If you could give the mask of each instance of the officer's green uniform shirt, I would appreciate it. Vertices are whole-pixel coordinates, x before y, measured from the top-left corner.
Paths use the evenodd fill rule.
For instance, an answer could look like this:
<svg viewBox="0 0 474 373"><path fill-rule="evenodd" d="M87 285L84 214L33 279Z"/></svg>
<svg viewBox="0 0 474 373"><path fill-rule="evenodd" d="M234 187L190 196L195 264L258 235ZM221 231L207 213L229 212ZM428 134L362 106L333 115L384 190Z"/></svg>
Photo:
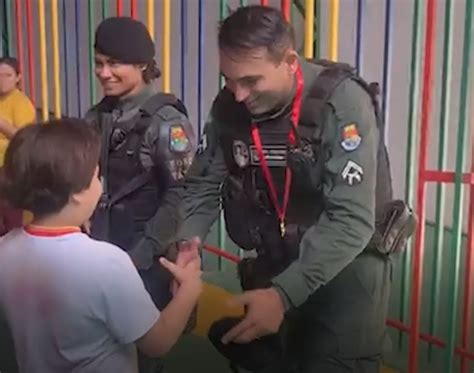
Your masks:
<svg viewBox="0 0 474 373"><path fill-rule="evenodd" d="M353 80L346 80L337 87L325 109L322 149L327 149L327 154L322 175L323 191L323 211L319 218L306 232L301 240L299 260L295 261L284 271L273 279L273 283L283 297L286 308L299 306L317 289L328 282L365 249L373 233L375 217L376 158L378 143L378 133L374 111L370 96ZM219 214L220 187L228 172L218 137L219 128L227 123L217 123L213 116L215 102L204 130L204 135L197 155L187 175L185 196L182 202L180 212L183 219L177 239L188 239L196 235L203 239L208 233L211 226ZM304 99L321 68L302 60L302 66L305 85L303 95ZM344 146L345 132L351 128L354 124L361 139L360 144L354 149Z"/></svg>

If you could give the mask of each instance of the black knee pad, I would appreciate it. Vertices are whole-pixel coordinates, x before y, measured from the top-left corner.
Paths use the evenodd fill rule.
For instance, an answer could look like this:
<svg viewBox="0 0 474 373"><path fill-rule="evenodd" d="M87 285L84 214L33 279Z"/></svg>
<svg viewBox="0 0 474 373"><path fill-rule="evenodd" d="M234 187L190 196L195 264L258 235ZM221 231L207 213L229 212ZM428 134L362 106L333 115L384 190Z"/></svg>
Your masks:
<svg viewBox="0 0 474 373"><path fill-rule="evenodd" d="M216 321L210 328L208 335L209 339L216 349L231 362L247 370L254 371L261 370L275 363L281 356L282 352L279 335L272 335L263 337L246 344L231 343L225 344L221 343L221 338L230 330L240 322L244 318L226 318Z"/></svg>

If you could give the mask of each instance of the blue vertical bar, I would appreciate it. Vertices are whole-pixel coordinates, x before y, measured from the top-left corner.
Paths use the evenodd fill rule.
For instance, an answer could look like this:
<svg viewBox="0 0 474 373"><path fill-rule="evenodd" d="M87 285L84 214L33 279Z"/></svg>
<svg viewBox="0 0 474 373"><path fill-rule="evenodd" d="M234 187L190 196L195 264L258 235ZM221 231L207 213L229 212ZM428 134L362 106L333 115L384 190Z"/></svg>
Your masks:
<svg viewBox="0 0 474 373"><path fill-rule="evenodd" d="M203 69L202 71L203 63L203 51L205 47L204 28L204 5L203 0L199 0L198 17L198 37L199 41L198 54L198 96L197 94L198 101L198 105L197 109L198 115L198 135L201 136L202 128L202 84L203 78L202 80Z"/></svg>
<svg viewBox="0 0 474 373"><path fill-rule="evenodd" d="M387 140L388 130L389 130L388 126L389 106L388 94L389 90L389 78L391 67L391 39L392 23L391 10L392 12L391 0L386 0L385 7L385 19L384 42L384 52L383 75L383 94L382 111L384 119L385 127L385 141Z"/></svg>
<svg viewBox="0 0 474 373"><path fill-rule="evenodd" d="M356 62L356 67L359 73L361 73L362 67L362 61L361 59L362 55L361 51L362 45L362 24L363 4L363 0L357 0L357 18L356 41L356 54L355 58Z"/></svg>
<svg viewBox="0 0 474 373"><path fill-rule="evenodd" d="M81 102L81 96L80 63L80 58L81 54L80 54L79 25L80 20L79 11L80 13L79 2L81 0L75 0L75 28L76 36L75 34L76 40L76 55L77 67L76 71L77 77L77 98L78 108L77 115L80 116L82 107Z"/></svg>
<svg viewBox="0 0 474 373"><path fill-rule="evenodd" d="M66 30L67 30L66 2L61 2L63 13L62 11L63 21L62 25L63 29L62 31L63 39L63 55L64 77L63 81L64 85L64 108L65 108L64 112L66 116L70 116L69 91L69 86L68 81L69 83L68 62L68 39Z"/></svg>
<svg viewBox="0 0 474 373"><path fill-rule="evenodd" d="M186 104L186 94L185 96L186 88L186 64L188 48L188 40L187 42L188 34L188 30L187 26L188 18L188 11L187 7L188 7L187 0L181 0L181 13L180 17L181 25L181 98L184 104Z"/></svg>

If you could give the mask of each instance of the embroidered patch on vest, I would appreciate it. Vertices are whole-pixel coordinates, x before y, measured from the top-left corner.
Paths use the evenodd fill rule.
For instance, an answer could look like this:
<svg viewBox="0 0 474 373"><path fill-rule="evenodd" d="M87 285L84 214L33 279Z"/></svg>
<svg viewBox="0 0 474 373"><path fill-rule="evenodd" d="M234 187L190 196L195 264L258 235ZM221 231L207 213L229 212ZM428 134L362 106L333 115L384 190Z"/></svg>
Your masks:
<svg viewBox="0 0 474 373"><path fill-rule="evenodd" d="M343 127L343 129L341 145L343 149L349 152L356 150L359 146L361 142L362 139L358 131L357 126L355 123L351 123Z"/></svg>
<svg viewBox="0 0 474 373"><path fill-rule="evenodd" d="M180 153L189 151L190 142L187 136L183 126L180 124L175 124L170 127L170 149L172 152L176 152Z"/></svg>
<svg viewBox="0 0 474 373"><path fill-rule="evenodd" d="M241 168L242 168L246 167L249 163L249 151L248 147L243 141L239 140L234 140L233 143L233 157L236 164Z"/></svg>
<svg viewBox="0 0 474 373"><path fill-rule="evenodd" d="M360 184L362 181L364 172L362 167L353 161L349 160L343 170L341 174L343 180L344 180L351 186L356 184Z"/></svg>
<svg viewBox="0 0 474 373"><path fill-rule="evenodd" d="M267 144L263 146L263 154L267 162L269 167L286 167L287 161L287 145L273 145ZM250 161L251 165L255 166L259 166L260 164L259 156L255 145L250 145Z"/></svg>

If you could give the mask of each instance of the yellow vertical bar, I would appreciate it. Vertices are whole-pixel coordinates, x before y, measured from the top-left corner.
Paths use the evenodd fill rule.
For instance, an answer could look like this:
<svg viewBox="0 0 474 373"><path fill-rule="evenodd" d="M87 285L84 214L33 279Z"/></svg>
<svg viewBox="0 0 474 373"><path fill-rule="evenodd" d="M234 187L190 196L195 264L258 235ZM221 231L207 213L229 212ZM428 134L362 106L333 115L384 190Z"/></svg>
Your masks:
<svg viewBox="0 0 474 373"><path fill-rule="evenodd" d="M329 39L328 48L329 46L328 56L330 60L337 61L338 57L338 41L339 19L339 0L330 0L330 20Z"/></svg>
<svg viewBox="0 0 474 373"><path fill-rule="evenodd" d="M154 1L156 0L147 0L147 21L149 33L150 33L153 40L154 40L155 36L155 22L154 5Z"/></svg>
<svg viewBox="0 0 474 373"><path fill-rule="evenodd" d="M61 98L60 79L59 56L59 47L58 24L58 0L51 0L52 29L53 67L54 91L54 110L55 118L61 118Z"/></svg>
<svg viewBox="0 0 474 373"><path fill-rule="evenodd" d="M42 117L43 121L47 121L49 116L48 114L49 110L48 97L47 67L46 44L45 21L45 15L44 0L38 0L39 12L39 21L40 43L40 58L41 80L42 111Z"/></svg>
<svg viewBox="0 0 474 373"><path fill-rule="evenodd" d="M315 0L305 0L305 24L304 53L305 58L313 58L314 54L314 33L313 29L314 23L314 12Z"/></svg>
<svg viewBox="0 0 474 373"><path fill-rule="evenodd" d="M170 92L170 45L171 11L171 0L163 0L163 92Z"/></svg>

